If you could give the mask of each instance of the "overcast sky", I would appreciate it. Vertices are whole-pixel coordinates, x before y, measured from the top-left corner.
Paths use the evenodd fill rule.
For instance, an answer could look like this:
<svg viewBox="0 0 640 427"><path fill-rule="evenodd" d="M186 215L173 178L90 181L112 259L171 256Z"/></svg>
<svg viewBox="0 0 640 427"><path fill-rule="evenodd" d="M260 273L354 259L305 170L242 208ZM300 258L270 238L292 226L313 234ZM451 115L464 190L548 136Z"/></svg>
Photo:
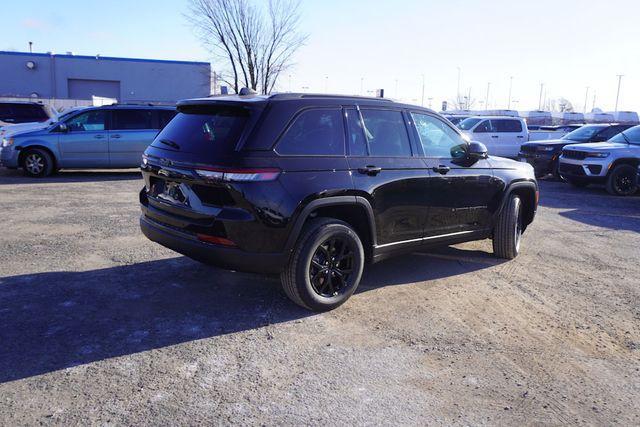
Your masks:
<svg viewBox="0 0 640 427"><path fill-rule="evenodd" d="M586 88L590 86L586 110L591 110L595 93L595 106L605 110L614 109L618 74L623 74L619 110L640 110L640 0L583 1L569 0L504 1L500 0L414 0L392 1L360 0L302 0L303 31L309 34L309 41L295 58L295 65L279 84L281 90L359 94L384 87L387 95L420 104L422 95L422 74L425 82L425 103L439 109L442 101L454 99L457 89L458 67L461 75L461 91L470 91L480 108L490 82L489 103L492 108L507 108L510 80L513 76L512 108L523 110L537 109L541 83L545 83L545 98L566 97L579 112L584 109ZM92 1L60 0L53 2L22 0L9 3L2 8L3 19L0 28L0 49L26 51L30 40L34 42L34 51L63 53L69 51L79 54L189 60L212 60L187 25L183 15L187 10L187 0ZM213 62L213 69L218 70L223 67Z"/></svg>

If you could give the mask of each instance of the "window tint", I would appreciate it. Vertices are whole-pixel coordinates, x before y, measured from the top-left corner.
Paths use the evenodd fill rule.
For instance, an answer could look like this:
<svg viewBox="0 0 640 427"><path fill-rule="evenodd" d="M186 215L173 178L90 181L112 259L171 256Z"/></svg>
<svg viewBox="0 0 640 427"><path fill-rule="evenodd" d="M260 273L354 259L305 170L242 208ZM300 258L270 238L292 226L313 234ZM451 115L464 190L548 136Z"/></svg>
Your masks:
<svg viewBox="0 0 640 427"><path fill-rule="evenodd" d="M7 119L5 118L10 118L13 116L13 112L9 104L0 104L0 120Z"/></svg>
<svg viewBox="0 0 640 427"><path fill-rule="evenodd" d="M105 130L106 116L106 110L94 110L88 112L82 113L72 118L66 122L68 129L73 132L82 131L101 131Z"/></svg>
<svg viewBox="0 0 640 427"><path fill-rule="evenodd" d="M152 122L152 110L136 109L118 109L113 111L113 125L111 128L115 130L130 130L153 129Z"/></svg>
<svg viewBox="0 0 640 427"><path fill-rule="evenodd" d="M495 132L495 131L490 120L486 120L482 122L474 129L473 133L484 133Z"/></svg>
<svg viewBox="0 0 640 427"><path fill-rule="evenodd" d="M611 139L612 142L623 143L640 144L640 126L635 126L623 131L623 132L619 133Z"/></svg>
<svg viewBox="0 0 640 427"><path fill-rule="evenodd" d="M177 112L174 110L154 110L158 115L158 125L159 129L161 129L165 127L175 116Z"/></svg>
<svg viewBox="0 0 640 427"><path fill-rule="evenodd" d="M495 128L497 132L521 132L523 131L521 123L519 120L500 119L494 120L491 120L492 124Z"/></svg>
<svg viewBox="0 0 640 427"><path fill-rule="evenodd" d="M45 120L49 118L45 111L43 107L38 105L24 104L13 104L13 111L15 116L21 119L33 119L34 121Z"/></svg>
<svg viewBox="0 0 640 427"><path fill-rule="evenodd" d="M347 109L346 113L348 132L349 155L354 156L367 156L367 145L362 124L359 113L356 109Z"/></svg>
<svg viewBox="0 0 640 427"><path fill-rule="evenodd" d="M400 111L380 110L366 110L361 110L364 121L364 126L365 134L369 148L369 152L371 156L381 156L398 157L411 156L411 148L403 116Z"/></svg>
<svg viewBox="0 0 640 427"><path fill-rule="evenodd" d="M466 143L460 136L444 122L435 117L423 114L412 113L414 123L425 154L428 157L462 158L466 155Z"/></svg>
<svg viewBox="0 0 640 427"><path fill-rule="evenodd" d="M619 133L627 128L626 126L610 126L610 127L601 131L597 136L600 137L597 139L604 140L602 141L608 140Z"/></svg>
<svg viewBox="0 0 640 427"><path fill-rule="evenodd" d="M173 150L203 155L208 157L231 153L235 149L248 117L248 112L239 108L213 107L199 107L183 108L181 113L177 114L173 120L163 129L153 141L152 146L167 150Z"/></svg>
<svg viewBox="0 0 640 427"><path fill-rule="evenodd" d="M316 109L305 111L298 116L279 141L276 150L279 154L286 155L344 155L344 129L341 111L337 109Z"/></svg>

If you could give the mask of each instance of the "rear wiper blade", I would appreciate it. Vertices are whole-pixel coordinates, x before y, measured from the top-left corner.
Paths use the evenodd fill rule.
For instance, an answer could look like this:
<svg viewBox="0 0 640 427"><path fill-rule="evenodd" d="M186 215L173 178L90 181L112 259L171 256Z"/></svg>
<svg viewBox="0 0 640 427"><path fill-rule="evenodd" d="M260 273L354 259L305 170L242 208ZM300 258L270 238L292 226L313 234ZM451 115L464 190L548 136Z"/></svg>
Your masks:
<svg viewBox="0 0 640 427"><path fill-rule="evenodd" d="M161 139L160 142L162 143L178 150L180 149L180 146L178 144L173 141L166 139Z"/></svg>

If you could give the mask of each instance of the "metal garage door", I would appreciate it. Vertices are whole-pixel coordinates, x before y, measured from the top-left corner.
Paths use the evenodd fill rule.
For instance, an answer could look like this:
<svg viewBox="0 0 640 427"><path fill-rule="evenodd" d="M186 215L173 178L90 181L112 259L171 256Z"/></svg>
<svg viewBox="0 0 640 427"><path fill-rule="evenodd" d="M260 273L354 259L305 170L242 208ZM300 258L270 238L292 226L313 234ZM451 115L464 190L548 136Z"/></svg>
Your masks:
<svg viewBox="0 0 640 427"><path fill-rule="evenodd" d="M97 96L109 98L120 99L120 81L97 80L83 79L68 79L68 97L72 99L91 99L93 96Z"/></svg>

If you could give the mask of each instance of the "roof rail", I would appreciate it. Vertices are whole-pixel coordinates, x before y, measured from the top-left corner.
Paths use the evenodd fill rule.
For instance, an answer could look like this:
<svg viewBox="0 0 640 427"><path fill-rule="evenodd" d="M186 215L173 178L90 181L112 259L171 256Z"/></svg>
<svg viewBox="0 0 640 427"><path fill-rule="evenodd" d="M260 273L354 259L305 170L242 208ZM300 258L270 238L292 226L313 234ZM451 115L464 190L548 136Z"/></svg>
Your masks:
<svg viewBox="0 0 640 427"><path fill-rule="evenodd" d="M293 99L316 98L325 98L329 99L333 98L348 99L361 100L380 101L393 103L394 101L392 99L376 97L372 97L353 95L331 94L319 94L297 93L277 93L269 96L270 99Z"/></svg>

